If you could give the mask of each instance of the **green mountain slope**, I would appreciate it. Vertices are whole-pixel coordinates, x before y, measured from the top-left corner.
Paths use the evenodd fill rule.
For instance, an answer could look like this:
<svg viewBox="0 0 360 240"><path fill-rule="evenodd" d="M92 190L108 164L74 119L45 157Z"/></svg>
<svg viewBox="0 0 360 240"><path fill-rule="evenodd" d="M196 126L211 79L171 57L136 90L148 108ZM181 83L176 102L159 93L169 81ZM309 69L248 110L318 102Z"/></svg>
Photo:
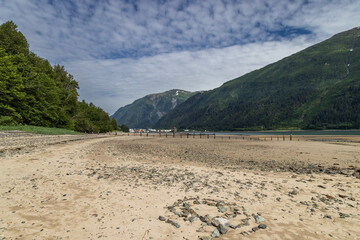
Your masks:
<svg viewBox="0 0 360 240"><path fill-rule="evenodd" d="M168 112L186 100L190 97L196 93L189 92L182 90L175 89L161 93L148 95L133 102L133 103L120 108L110 117L116 119L119 124L124 124L132 128L152 128L155 123L163 116Z"/></svg>
<svg viewBox="0 0 360 240"><path fill-rule="evenodd" d="M338 34L329 39L263 68L249 73L243 76L225 83L219 88L198 94L190 98L163 117L154 127L161 128L167 128L173 126L180 128L207 129L220 130L299 128L309 129L316 128L360 128L360 28L355 28Z"/></svg>

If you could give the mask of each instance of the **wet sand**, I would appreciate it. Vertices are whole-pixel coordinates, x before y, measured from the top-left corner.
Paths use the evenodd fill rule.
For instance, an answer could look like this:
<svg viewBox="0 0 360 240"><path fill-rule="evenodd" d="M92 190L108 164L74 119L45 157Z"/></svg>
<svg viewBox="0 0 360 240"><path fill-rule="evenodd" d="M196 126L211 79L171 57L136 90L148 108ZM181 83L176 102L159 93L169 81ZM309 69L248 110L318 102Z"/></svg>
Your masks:
<svg viewBox="0 0 360 240"><path fill-rule="evenodd" d="M0 134L0 239L207 239L221 229L219 239L360 239L360 180L358 175L360 167L360 148L359 137L330 138L308 137L299 141L272 141L241 139L198 139L128 136L90 135L53 137L27 134ZM230 222L229 226L216 226L215 216Z"/></svg>

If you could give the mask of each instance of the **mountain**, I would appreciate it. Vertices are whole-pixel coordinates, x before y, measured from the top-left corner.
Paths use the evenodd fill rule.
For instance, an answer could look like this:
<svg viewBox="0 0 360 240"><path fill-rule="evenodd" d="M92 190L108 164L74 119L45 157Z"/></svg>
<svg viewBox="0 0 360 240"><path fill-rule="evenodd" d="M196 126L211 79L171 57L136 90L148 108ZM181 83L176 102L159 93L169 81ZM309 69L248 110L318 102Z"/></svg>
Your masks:
<svg viewBox="0 0 360 240"><path fill-rule="evenodd" d="M210 91L198 93L171 111L153 126L157 128L167 128L173 126L179 128L225 130L251 130L291 128L307 129L342 128L360 128L360 27L340 33L324 41L270 65L227 82L220 87Z"/></svg>
<svg viewBox="0 0 360 240"><path fill-rule="evenodd" d="M146 96L135 101L131 104L125 106L118 109L111 117L112 118L116 119L119 125L125 124L131 128L152 128L155 123L163 116L168 112L173 109L178 105L182 103L190 97L196 93L194 93L178 89L174 89L163 93L151 94Z"/></svg>

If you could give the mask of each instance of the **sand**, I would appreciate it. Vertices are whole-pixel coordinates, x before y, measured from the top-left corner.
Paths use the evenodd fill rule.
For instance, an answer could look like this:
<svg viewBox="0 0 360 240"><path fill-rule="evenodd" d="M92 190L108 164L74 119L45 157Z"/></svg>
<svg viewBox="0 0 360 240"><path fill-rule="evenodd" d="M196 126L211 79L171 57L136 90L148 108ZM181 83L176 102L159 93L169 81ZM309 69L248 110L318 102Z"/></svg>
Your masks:
<svg viewBox="0 0 360 240"><path fill-rule="evenodd" d="M47 136L13 133L2 133L0 139L0 239L197 239L211 236L216 228L211 223L214 217L229 219L231 226L218 239L360 239L360 181L356 172L360 167L360 137L308 137L291 141L272 141L241 139L204 139L101 135L67 136Z"/></svg>

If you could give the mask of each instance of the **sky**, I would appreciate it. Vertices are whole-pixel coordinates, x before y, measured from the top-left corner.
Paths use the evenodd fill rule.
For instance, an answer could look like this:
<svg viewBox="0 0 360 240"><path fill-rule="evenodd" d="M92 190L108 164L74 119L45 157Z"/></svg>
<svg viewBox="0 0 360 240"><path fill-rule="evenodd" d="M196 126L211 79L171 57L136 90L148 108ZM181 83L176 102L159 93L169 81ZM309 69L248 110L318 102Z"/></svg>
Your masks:
<svg viewBox="0 0 360 240"><path fill-rule="evenodd" d="M103 108L108 114L113 114L118 108L131 103L135 100L149 94L175 89L194 91L215 89L230 80L279 60L324 40L337 33L351 29L360 25L360 0L164 0L0 0L0 24L12 20L26 37L32 51L41 57L49 60L52 65L61 64L80 83L79 98Z"/></svg>

